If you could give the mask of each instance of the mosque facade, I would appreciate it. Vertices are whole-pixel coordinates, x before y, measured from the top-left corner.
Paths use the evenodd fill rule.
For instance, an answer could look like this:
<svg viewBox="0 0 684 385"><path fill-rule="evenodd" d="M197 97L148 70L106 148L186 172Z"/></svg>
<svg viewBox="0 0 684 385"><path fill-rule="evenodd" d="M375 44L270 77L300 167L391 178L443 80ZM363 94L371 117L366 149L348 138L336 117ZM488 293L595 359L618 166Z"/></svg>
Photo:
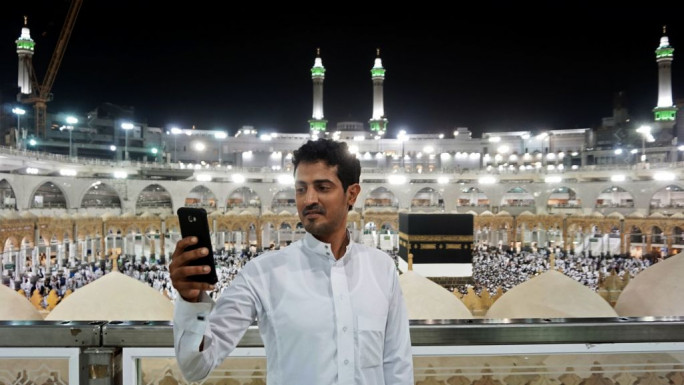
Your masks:
<svg viewBox="0 0 684 385"><path fill-rule="evenodd" d="M672 96L671 67L674 51L664 30L656 51L659 78L657 104L649 126L630 127L629 115L617 99L612 117L605 118L600 127L536 131L486 132L478 139L467 127L456 127L451 133L415 134L402 132L394 138L386 137L388 120L383 101L384 70L379 50L370 71L373 88L373 113L367 122L346 121L330 127L324 115L323 94L325 67L318 51L311 70L313 87L313 110L307 134L260 133L254 127L244 126L230 137L224 132L177 128L167 130L132 121L132 111L113 105L102 105L65 130L52 130L39 137L20 127L5 129L5 147L0 148L0 213L3 217L0 240L6 265L25 249L24 255L44 246L46 254L79 255L100 255L114 246L121 253L143 251L161 256L178 237L172 218L179 206L203 207L213 215L216 243L233 247L285 245L303 234L294 203L292 152L308 139L326 137L346 141L362 162L362 191L349 221L358 240L386 249L397 248L398 215L402 212L469 213L475 216L475 242L506 247L560 247L567 250L642 255L671 255L684 248L684 186L682 174L682 147L678 146L677 107ZM33 221L33 234L27 235L11 222L19 219ZM25 56L30 33L25 26L17 53ZM51 128L65 126L63 114L50 114ZM66 224L67 230L43 234L58 220ZM628 133L617 142L605 139L618 128ZM124 226L115 220L142 221L146 225ZM380 241L382 233L391 235L389 243Z"/></svg>

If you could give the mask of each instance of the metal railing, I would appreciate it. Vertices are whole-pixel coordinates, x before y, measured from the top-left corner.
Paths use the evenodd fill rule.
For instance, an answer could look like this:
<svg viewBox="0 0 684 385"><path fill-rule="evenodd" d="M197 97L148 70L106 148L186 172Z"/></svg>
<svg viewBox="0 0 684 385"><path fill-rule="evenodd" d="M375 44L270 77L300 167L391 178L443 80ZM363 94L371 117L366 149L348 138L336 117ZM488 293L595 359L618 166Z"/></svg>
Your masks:
<svg viewBox="0 0 684 385"><path fill-rule="evenodd" d="M572 355L597 353L630 356L642 354L644 363L638 370L642 371L661 364L653 361L654 352L667 351L668 370L684 372L684 317L650 317L640 318L618 317L611 318L510 319L412 320L410 327L417 380L432 373L436 363L465 356L472 362L479 355L486 356L487 360L519 354L527 357L541 354ZM90 384L133 385L153 382L142 382L143 372L153 365L145 365L146 360L164 359L166 374L181 379L174 359L172 322L163 321L0 321L0 381L4 381L3 374L20 377L22 369L42 365L45 374L45 366L70 384ZM235 356L265 361L265 355L257 324L250 327L238 345ZM483 367L465 367L451 368L454 373L481 373L484 367L490 367L496 373L508 370L485 363ZM253 368L246 375L233 370L233 375L252 376ZM54 364L56 368L50 368L51 362L59 362L60 358L65 364ZM563 370L572 365L564 363ZM27 375L41 373L28 371Z"/></svg>

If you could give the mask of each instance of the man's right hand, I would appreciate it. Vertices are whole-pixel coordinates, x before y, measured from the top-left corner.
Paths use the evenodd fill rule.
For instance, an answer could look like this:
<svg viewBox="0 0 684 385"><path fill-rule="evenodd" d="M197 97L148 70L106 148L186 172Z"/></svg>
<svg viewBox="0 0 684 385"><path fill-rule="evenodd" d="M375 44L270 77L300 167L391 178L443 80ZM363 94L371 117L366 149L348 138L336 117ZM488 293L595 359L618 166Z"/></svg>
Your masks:
<svg viewBox="0 0 684 385"><path fill-rule="evenodd" d="M169 271L172 284L175 289L184 300L191 302L200 302L201 291L210 291L214 289L214 286L203 282L198 282L188 278L193 275L206 274L210 272L210 266L206 265L189 265L188 262L207 255L208 251L206 248L199 248L195 250L185 251L186 247L197 243L197 238L193 236L181 239L177 242L175 250L171 257L171 262L169 266Z"/></svg>

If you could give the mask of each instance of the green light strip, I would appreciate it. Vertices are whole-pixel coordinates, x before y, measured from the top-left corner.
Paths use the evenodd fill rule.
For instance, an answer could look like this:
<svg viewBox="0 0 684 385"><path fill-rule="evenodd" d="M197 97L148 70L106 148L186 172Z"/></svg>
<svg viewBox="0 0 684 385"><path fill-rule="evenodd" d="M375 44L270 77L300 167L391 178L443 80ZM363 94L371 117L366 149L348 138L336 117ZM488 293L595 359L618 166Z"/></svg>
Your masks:
<svg viewBox="0 0 684 385"><path fill-rule="evenodd" d="M35 46L35 42L26 40L18 40L16 41L17 45L17 49L24 49L33 51Z"/></svg>
<svg viewBox="0 0 684 385"><path fill-rule="evenodd" d="M384 68L372 68L371 71L372 77L384 77L386 72Z"/></svg>

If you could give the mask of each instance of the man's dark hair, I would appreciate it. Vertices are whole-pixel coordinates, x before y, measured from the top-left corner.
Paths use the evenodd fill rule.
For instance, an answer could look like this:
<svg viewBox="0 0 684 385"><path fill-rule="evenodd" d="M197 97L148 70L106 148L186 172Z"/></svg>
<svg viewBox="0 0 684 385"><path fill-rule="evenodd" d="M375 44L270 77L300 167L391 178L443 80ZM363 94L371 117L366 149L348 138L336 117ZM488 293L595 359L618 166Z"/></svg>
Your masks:
<svg viewBox="0 0 684 385"><path fill-rule="evenodd" d="M360 161L355 156L350 153L346 142L331 140L333 139L320 139L316 140L309 140L298 149L294 151L292 160L295 173L300 163L315 163L319 161L323 161L329 166L337 166L337 175L343 186L344 192L352 184L359 183L361 171Z"/></svg>

